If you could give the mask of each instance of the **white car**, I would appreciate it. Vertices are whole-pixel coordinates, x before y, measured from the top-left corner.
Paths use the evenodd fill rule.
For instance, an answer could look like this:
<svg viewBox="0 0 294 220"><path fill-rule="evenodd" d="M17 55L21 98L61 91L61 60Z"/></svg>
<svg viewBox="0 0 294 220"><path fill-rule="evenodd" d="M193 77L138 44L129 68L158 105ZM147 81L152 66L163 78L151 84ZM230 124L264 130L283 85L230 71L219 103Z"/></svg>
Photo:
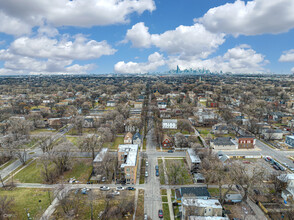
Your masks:
<svg viewBox="0 0 294 220"><path fill-rule="evenodd" d="M119 196L120 194L120 192L116 191L115 190L112 194L115 196Z"/></svg>
<svg viewBox="0 0 294 220"><path fill-rule="evenodd" d="M148 171L145 172L145 177L148 177Z"/></svg>
<svg viewBox="0 0 294 220"><path fill-rule="evenodd" d="M111 190L110 189L110 188L106 186L102 186L101 185L100 190L105 191Z"/></svg>
<svg viewBox="0 0 294 220"><path fill-rule="evenodd" d="M292 167L288 168L292 171L294 171L294 168Z"/></svg>
<svg viewBox="0 0 294 220"><path fill-rule="evenodd" d="M124 190L124 187L120 186L119 186L115 188L117 189L115 190L119 191Z"/></svg>
<svg viewBox="0 0 294 220"><path fill-rule="evenodd" d="M147 168L149 164L147 160L146 162L146 166Z"/></svg>

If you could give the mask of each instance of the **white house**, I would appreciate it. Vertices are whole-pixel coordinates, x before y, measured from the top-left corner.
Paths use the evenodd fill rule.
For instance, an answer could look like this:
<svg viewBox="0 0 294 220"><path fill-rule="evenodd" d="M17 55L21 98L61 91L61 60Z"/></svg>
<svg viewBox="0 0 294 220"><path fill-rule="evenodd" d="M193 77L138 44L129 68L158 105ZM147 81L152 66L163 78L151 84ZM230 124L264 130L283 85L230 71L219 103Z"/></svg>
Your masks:
<svg viewBox="0 0 294 220"><path fill-rule="evenodd" d="M162 128L165 129L177 129L177 119L163 119L162 122Z"/></svg>
<svg viewBox="0 0 294 220"><path fill-rule="evenodd" d="M115 107L116 106L116 102L112 100L111 101L107 101L107 107Z"/></svg>

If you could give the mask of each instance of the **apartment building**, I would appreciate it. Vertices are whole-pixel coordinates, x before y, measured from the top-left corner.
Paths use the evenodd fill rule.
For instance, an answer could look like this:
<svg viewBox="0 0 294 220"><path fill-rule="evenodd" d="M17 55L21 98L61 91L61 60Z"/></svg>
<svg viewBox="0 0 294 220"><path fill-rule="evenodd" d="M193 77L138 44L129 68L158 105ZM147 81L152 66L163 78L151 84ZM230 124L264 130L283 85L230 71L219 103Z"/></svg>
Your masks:
<svg viewBox="0 0 294 220"><path fill-rule="evenodd" d="M125 181L126 179L126 184L134 184L136 183L137 171L139 156L138 149L138 145L136 144L122 144L118 146L118 163L124 175Z"/></svg>

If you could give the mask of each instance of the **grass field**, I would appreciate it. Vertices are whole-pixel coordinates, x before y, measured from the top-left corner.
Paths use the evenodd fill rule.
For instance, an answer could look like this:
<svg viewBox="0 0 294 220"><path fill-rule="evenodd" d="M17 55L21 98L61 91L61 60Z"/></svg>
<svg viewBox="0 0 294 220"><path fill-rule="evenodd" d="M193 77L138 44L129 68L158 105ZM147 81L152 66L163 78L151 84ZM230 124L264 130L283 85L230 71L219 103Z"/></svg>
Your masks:
<svg viewBox="0 0 294 220"><path fill-rule="evenodd" d="M164 220L170 220L170 215L168 203L164 203L162 204L163 208L163 212Z"/></svg>
<svg viewBox="0 0 294 220"><path fill-rule="evenodd" d="M76 146L78 146L79 143L77 142L79 141L78 137L68 137L67 135L66 139L70 141L70 142Z"/></svg>
<svg viewBox="0 0 294 220"><path fill-rule="evenodd" d="M74 159L71 169L63 174L64 175L59 178L61 181L62 177L66 182L69 178L75 177L81 183L86 183L92 171L92 163L91 165L92 160L90 159L84 159L78 158L80 159ZM37 160L35 160L28 166L14 176L14 181L24 183L44 183L43 178L41 173L43 169L42 164ZM52 170L53 169L55 165L53 164L50 166Z"/></svg>
<svg viewBox="0 0 294 220"><path fill-rule="evenodd" d="M53 196L51 192L46 189L35 189L19 188L15 188L11 190L6 190L0 189L0 196L7 196L8 198L12 198L14 199L12 207L11 207L13 211L13 217L11 218L6 218L9 219L27 219L26 213L26 209L27 211L33 219L39 219L43 213L47 208L50 204L50 200L52 200ZM11 213L6 213L9 214Z"/></svg>
<svg viewBox="0 0 294 220"><path fill-rule="evenodd" d="M136 218L137 219L143 219L144 217L144 191L145 190L141 189L139 191L137 203Z"/></svg>
<svg viewBox="0 0 294 220"><path fill-rule="evenodd" d="M159 171L160 184L163 185L165 184L165 180L163 168L162 159L158 159L158 163Z"/></svg>
<svg viewBox="0 0 294 220"><path fill-rule="evenodd" d="M32 134L47 133L52 133L57 131L55 130L50 130L45 128L43 129L37 129L30 132Z"/></svg>
<svg viewBox="0 0 294 220"><path fill-rule="evenodd" d="M146 150L146 146L147 142L145 138L143 140L143 150L147 151Z"/></svg>

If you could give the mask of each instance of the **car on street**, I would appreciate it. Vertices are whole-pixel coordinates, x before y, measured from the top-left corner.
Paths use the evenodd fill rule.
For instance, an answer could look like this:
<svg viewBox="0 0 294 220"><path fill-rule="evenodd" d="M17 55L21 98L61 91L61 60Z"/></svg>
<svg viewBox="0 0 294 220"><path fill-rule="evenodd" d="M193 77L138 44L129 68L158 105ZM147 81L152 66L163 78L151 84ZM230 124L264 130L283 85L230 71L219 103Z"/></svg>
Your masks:
<svg viewBox="0 0 294 220"><path fill-rule="evenodd" d="M159 172L160 171L156 170L156 176L159 176Z"/></svg>
<svg viewBox="0 0 294 220"><path fill-rule="evenodd" d="M144 216L144 220L148 220L148 216L145 212Z"/></svg>
<svg viewBox="0 0 294 220"><path fill-rule="evenodd" d="M148 161L146 161L145 165L147 168L149 164Z"/></svg>
<svg viewBox="0 0 294 220"><path fill-rule="evenodd" d="M168 153L173 153L175 151L171 150L168 150Z"/></svg>
<svg viewBox="0 0 294 220"><path fill-rule="evenodd" d="M163 211L160 209L158 212L158 216L159 218L163 218Z"/></svg>
<svg viewBox="0 0 294 220"><path fill-rule="evenodd" d="M117 189L115 190L119 191L124 190L124 187L120 186L119 186L115 188Z"/></svg>
<svg viewBox="0 0 294 220"><path fill-rule="evenodd" d="M288 168L292 171L294 171L294 167L290 167Z"/></svg>
<svg viewBox="0 0 294 220"><path fill-rule="evenodd" d="M145 172L145 177L148 177L148 171Z"/></svg>
<svg viewBox="0 0 294 220"><path fill-rule="evenodd" d="M155 168L157 171L159 169L158 165L156 165Z"/></svg>
<svg viewBox="0 0 294 220"><path fill-rule="evenodd" d="M133 187L128 187L125 189L133 191L134 190L136 189Z"/></svg>
<svg viewBox="0 0 294 220"><path fill-rule="evenodd" d="M105 191L111 190L110 189L110 188L106 186L102 186L101 185L100 190Z"/></svg>

